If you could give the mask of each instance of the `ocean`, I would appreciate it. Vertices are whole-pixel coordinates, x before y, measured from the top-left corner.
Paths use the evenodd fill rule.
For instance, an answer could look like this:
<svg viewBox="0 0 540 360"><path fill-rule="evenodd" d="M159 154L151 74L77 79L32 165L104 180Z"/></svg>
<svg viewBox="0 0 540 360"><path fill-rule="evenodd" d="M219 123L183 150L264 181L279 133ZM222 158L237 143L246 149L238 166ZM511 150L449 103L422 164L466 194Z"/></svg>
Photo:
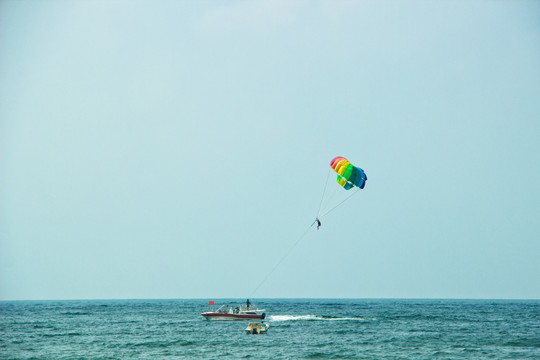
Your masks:
<svg viewBox="0 0 540 360"><path fill-rule="evenodd" d="M246 335L244 330L248 321L208 321L199 314L208 310L208 300L94 300L72 301L0 301L0 359L437 359L540 359L540 300L434 300L348 299L250 299L255 306L266 309L266 322L270 325L267 335ZM217 305L225 303L236 306L244 303L245 299L214 299Z"/></svg>

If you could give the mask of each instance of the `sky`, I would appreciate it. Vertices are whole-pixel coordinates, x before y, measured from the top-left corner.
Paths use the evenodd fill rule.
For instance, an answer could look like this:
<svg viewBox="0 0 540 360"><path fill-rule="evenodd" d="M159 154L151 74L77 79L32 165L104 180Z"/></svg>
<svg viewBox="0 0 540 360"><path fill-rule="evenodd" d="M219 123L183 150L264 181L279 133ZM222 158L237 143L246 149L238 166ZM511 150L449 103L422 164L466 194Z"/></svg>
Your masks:
<svg viewBox="0 0 540 360"><path fill-rule="evenodd" d="M175 298L453 298L540 299L540 2L536 1L159 1L27 1L0 1L0 300ZM363 190L344 191L336 182L328 164L339 155L365 170L369 180ZM310 227L325 196L333 194L347 200L324 216L320 230Z"/></svg>

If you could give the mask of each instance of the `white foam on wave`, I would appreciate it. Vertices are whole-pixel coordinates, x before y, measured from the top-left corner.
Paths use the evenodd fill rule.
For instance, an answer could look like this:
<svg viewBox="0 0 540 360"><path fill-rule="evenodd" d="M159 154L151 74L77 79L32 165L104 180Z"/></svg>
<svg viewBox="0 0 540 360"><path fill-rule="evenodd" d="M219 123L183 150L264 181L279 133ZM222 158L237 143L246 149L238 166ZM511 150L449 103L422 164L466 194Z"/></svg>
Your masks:
<svg viewBox="0 0 540 360"><path fill-rule="evenodd" d="M355 317L328 317L313 315L270 315L268 320L273 321L294 321L309 320L332 321L361 321L366 320L365 318Z"/></svg>
<svg viewBox="0 0 540 360"><path fill-rule="evenodd" d="M305 320L315 320L318 318L314 315L271 315L269 320L276 321L286 321Z"/></svg>

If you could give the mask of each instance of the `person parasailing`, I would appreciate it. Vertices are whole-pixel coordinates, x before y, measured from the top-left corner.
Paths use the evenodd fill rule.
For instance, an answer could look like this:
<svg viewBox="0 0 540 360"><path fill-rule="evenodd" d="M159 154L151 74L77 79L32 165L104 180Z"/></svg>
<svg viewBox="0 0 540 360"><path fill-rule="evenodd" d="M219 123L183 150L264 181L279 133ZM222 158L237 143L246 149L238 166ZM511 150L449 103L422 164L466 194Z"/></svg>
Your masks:
<svg viewBox="0 0 540 360"><path fill-rule="evenodd" d="M336 182L345 190L349 190L353 188L360 189L364 189L367 179L367 177L364 170L351 164L345 157L337 156L330 162L330 166L337 174ZM324 216L341 204L353 195L353 193L329 210L326 211L321 214L321 207L316 218L312 225L317 224L317 230L319 230L322 224L319 218L320 217ZM322 206L324 198L325 193L324 192L321 201ZM326 193L326 185L325 187L325 191Z"/></svg>

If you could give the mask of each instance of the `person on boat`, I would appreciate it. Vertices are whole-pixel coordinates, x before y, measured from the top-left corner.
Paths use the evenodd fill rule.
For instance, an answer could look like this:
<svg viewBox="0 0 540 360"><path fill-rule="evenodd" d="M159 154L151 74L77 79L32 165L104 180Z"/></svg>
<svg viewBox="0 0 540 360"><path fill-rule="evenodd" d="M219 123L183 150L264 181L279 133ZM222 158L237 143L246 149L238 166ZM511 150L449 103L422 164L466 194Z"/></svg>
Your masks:
<svg viewBox="0 0 540 360"><path fill-rule="evenodd" d="M248 298L246 301L246 310L250 310L251 306L251 304Z"/></svg>
<svg viewBox="0 0 540 360"><path fill-rule="evenodd" d="M317 229L318 231L321 225L321 223L319 219L317 218L316 217Z"/></svg>

